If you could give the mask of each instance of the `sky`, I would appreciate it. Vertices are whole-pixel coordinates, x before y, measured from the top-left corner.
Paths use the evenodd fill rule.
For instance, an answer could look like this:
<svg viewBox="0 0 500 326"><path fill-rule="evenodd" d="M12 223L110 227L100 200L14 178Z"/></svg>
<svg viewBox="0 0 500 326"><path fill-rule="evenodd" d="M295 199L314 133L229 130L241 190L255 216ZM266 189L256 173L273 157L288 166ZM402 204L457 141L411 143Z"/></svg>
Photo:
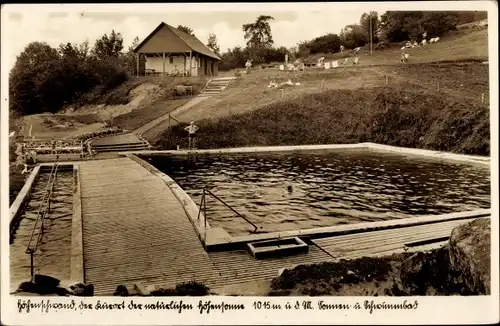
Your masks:
<svg viewBox="0 0 500 326"><path fill-rule="evenodd" d="M37 41L45 42L54 47L67 42L80 43L88 39L91 45L98 38L114 29L123 35L125 50L137 35L141 41L163 21L175 27L180 24L190 27L201 41L206 44L209 33L215 33L222 53L229 48L246 45L242 28L243 24L254 22L259 15L269 15L275 18L270 24L275 45L290 47L301 41L309 40L328 33L339 33L342 28L349 24L358 23L362 14L371 10L376 11L381 15L388 9L408 10L415 3L409 3L372 2L366 3L278 3L258 4L254 3L224 4L203 4L135 5L131 4L121 5L7 5L2 7L2 45L5 49L2 53L2 60L9 69L13 66L16 58L30 42ZM418 9L422 10L430 7L421 1ZM436 7L436 1L431 5Z"/></svg>
<svg viewBox="0 0 500 326"><path fill-rule="evenodd" d="M339 12L325 11L297 11L290 8L286 11L267 10L263 9L258 11L233 11L217 10L209 12L200 11L196 12L176 12L172 11L156 12L125 12L121 11L105 12L92 8L88 9L65 11L13 10L7 14L7 28L8 32L3 35L8 45L8 53L4 56L8 66L12 67L16 58L30 42L37 41L45 42L54 47L66 42L80 43L88 39L91 45L98 38L114 29L123 35L125 50L137 35L141 41L159 25L162 21L175 27L180 24L190 27L201 41L206 44L210 33L215 33L222 53L232 47L245 45L244 34L242 30L242 24L254 22L257 17L262 14L276 18L270 23L275 45L289 47L294 46L300 41L309 40L327 33L338 33L345 25L358 22L363 10L352 10Z"/></svg>

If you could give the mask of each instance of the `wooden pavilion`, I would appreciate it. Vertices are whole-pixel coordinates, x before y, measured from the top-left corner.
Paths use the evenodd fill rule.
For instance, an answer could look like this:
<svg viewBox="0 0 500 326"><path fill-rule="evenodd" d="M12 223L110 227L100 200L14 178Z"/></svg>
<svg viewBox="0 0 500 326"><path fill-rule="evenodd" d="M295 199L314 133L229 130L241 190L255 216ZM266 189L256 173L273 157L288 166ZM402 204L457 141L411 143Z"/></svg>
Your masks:
<svg viewBox="0 0 500 326"><path fill-rule="evenodd" d="M148 74L163 75L188 76L218 76L218 63L221 59L197 38L167 24L163 22L134 49L136 57L138 75L144 75Z"/></svg>

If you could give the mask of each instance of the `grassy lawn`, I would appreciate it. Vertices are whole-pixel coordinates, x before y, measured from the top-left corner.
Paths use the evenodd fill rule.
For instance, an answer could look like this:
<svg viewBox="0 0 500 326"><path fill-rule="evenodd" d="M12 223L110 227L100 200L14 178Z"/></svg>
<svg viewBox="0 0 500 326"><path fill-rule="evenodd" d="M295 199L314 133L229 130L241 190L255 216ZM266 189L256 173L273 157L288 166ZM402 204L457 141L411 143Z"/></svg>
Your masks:
<svg viewBox="0 0 500 326"><path fill-rule="evenodd" d="M489 65L469 63L423 63L419 64L377 67L378 72L389 76L391 84L395 83L400 84L409 83L427 89L441 92L449 96L456 98L466 98L475 101L481 102L484 93L484 104L489 104Z"/></svg>
<svg viewBox="0 0 500 326"><path fill-rule="evenodd" d="M466 30L456 31L447 36L441 38L438 43L428 44L423 47L406 49L406 53L410 53L410 62L414 63L435 62L445 60L461 60L473 58L481 60L488 60L488 34L486 29L476 31ZM374 50L372 55L364 55L369 53L369 45L363 47L360 51L360 55L359 65L377 65L394 64L398 63L401 55L401 44L391 44L390 48L382 50ZM326 61L330 59L334 60L346 57L346 54L335 53L337 54L314 54L313 58L325 57Z"/></svg>

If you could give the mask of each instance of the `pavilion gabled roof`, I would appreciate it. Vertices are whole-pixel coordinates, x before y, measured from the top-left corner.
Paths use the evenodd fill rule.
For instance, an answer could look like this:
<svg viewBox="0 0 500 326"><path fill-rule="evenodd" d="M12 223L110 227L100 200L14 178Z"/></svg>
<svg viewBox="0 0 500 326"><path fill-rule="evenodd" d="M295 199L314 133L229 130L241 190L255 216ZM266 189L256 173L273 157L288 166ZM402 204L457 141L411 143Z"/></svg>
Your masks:
<svg viewBox="0 0 500 326"><path fill-rule="evenodd" d="M176 35L180 41L184 43L190 50L218 60L220 60L220 58L196 37L188 34L172 26L162 22L134 49L134 53L140 52L140 49L146 44L161 30L165 29L170 32Z"/></svg>

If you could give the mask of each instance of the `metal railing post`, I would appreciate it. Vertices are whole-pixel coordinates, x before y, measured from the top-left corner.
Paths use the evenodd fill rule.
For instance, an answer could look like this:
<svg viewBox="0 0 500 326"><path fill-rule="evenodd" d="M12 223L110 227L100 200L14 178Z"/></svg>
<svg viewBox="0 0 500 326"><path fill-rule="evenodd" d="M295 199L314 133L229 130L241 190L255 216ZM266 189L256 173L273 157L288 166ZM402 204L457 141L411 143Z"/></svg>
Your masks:
<svg viewBox="0 0 500 326"><path fill-rule="evenodd" d="M31 279L33 282L34 274L34 252L32 251L30 251L30 267Z"/></svg>
<svg viewBox="0 0 500 326"><path fill-rule="evenodd" d="M207 215L206 210L207 212L206 203L206 198L205 194L206 190L204 187L204 199L205 197L204 202L204 226L206 230L207 222Z"/></svg>
<svg viewBox="0 0 500 326"><path fill-rule="evenodd" d="M205 188L204 189L204 195L206 191L206 193L212 196L221 203L228 208L238 216L240 217L250 224L254 227L254 231L252 232L256 232L258 229L258 227L252 222L238 212L226 203L220 198L214 194L209 190ZM205 227L206 225L206 219L207 221L206 212L206 198L204 202L205 204Z"/></svg>
<svg viewBox="0 0 500 326"><path fill-rule="evenodd" d="M58 166L57 164L54 164L51 170L45 191L45 193L42 199L33 227L28 243L26 250L26 253L32 255L35 253L45 231L44 228L44 220L47 213L50 213L51 199L51 195L55 186L55 182L57 174ZM32 246L36 230L38 230L36 238L35 244ZM33 257L30 258L33 260Z"/></svg>

